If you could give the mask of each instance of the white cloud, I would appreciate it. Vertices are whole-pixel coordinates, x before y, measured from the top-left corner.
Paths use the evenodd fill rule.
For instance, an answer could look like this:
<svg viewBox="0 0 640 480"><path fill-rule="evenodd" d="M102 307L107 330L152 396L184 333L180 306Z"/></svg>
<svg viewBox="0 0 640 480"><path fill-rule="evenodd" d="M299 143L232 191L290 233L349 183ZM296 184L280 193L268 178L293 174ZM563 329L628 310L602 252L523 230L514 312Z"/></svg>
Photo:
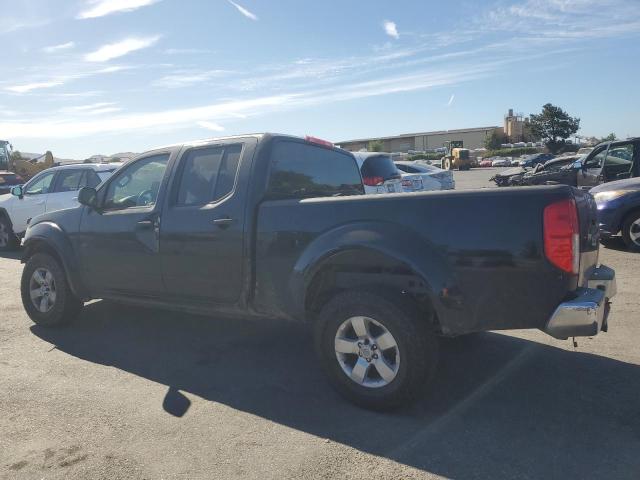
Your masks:
<svg viewBox="0 0 640 480"><path fill-rule="evenodd" d="M119 12L127 12L135 10L139 8L153 4L160 0L93 0L88 2L88 8L80 12L76 18L83 19L96 18Z"/></svg>
<svg viewBox="0 0 640 480"><path fill-rule="evenodd" d="M241 14L250 19L256 21L258 20L258 17L253 13L248 10L242 6L238 4L232 0L228 0L230 4L232 4Z"/></svg>
<svg viewBox="0 0 640 480"><path fill-rule="evenodd" d="M212 131L220 132L225 130L226 129L222 126L216 123L207 121L198 121L197 125L205 129Z"/></svg>
<svg viewBox="0 0 640 480"><path fill-rule="evenodd" d="M383 27L386 34L391 37L397 39L399 39L399 32L398 34L396 23L391 21L384 21L383 23Z"/></svg>
<svg viewBox="0 0 640 480"><path fill-rule="evenodd" d="M197 72L191 71L179 71L163 77L153 82L154 86L166 88L182 88L206 82L212 79L221 77L234 72L223 70L211 70L207 71Z"/></svg>
<svg viewBox="0 0 640 480"><path fill-rule="evenodd" d="M153 36L155 37L137 38L129 38L116 43L105 45L93 52L86 55L85 60L92 62L103 62L126 55L129 53L152 46L159 40L160 36Z"/></svg>
<svg viewBox="0 0 640 480"><path fill-rule="evenodd" d="M452 94L449 99L446 106L449 107L452 105L455 99L455 94Z"/></svg>
<svg viewBox="0 0 640 480"><path fill-rule="evenodd" d="M43 51L47 53L54 53L60 51L67 50L73 48L76 44L72 41L61 44L45 47L44 46Z"/></svg>
<svg viewBox="0 0 640 480"><path fill-rule="evenodd" d="M27 93L34 90L54 87L64 84L60 81L48 81L46 82L37 82L7 87L6 86L5 90L16 93Z"/></svg>

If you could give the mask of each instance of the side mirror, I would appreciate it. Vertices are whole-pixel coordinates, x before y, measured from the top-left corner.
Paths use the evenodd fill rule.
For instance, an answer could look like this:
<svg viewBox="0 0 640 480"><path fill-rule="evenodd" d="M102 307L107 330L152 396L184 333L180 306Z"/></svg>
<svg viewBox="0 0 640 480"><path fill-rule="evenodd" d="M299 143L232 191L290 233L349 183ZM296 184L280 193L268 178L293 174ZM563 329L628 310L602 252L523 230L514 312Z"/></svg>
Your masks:
<svg viewBox="0 0 640 480"><path fill-rule="evenodd" d="M94 188L88 187L82 187L78 193L78 202L83 205L93 208L97 207L97 192Z"/></svg>
<svg viewBox="0 0 640 480"><path fill-rule="evenodd" d="M20 198L22 198L24 195L23 186L19 185L20 186L16 186L11 189L11 194Z"/></svg>

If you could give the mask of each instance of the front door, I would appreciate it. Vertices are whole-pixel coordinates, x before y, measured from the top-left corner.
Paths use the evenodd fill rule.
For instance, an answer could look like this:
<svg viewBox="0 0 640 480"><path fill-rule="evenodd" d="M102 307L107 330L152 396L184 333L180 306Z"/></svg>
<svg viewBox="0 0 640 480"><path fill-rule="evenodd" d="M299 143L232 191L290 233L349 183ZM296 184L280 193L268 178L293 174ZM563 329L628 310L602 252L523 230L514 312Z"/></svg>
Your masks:
<svg viewBox="0 0 640 480"><path fill-rule="evenodd" d="M583 188L589 188L597 185L603 182L602 171L610 144L606 144L598 147L591 152L585 160L581 170L577 174L577 186Z"/></svg>
<svg viewBox="0 0 640 480"><path fill-rule="evenodd" d="M20 234L24 232L30 219L45 212L48 199L55 175L55 171L49 171L41 174L35 177L25 185L22 198L14 198L13 207L10 215L13 226L13 230L16 234Z"/></svg>
<svg viewBox="0 0 640 480"><path fill-rule="evenodd" d="M634 159L636 155L634 143L631 142L627 143L618 143L611 145L606 157L602 174L606 182L624 179L633 177L634 169Z"/></svg>
<svg viewBox="0 0 640 480"><path fill-rule="evenodd" d="M173 188L165 204L160 233L160 245L163 275L168 295L202 304L234 304L239 300L243 279L245 216L244 212L248 181L236 182L238 171L248 178L253 151L257 142L253 139L236 140L201 147L188 149L183 152L172 182Z"/></svg>
<svg viewBox="0 0 640 480"><path fill-rule="evenodd" d="M113 176L100 190L98 196L98 208L92 209L86 207L81 222L80 247L85 278L93 295L99 298L103 295L162 297L165 292L159 258L159 238L160 218L158 200L162 192L161 186L164 179L170 155L166 152L141 158L133 162Z"/></svg>

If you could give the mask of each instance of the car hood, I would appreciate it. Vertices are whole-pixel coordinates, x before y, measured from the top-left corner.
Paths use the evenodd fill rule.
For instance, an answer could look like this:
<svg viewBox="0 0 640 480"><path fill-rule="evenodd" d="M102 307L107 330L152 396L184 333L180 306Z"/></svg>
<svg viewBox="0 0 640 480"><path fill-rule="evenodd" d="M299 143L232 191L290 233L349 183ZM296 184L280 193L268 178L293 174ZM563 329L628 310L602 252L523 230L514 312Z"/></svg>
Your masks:
<svg viewBox="0 0 640 480"><path fill-rule="evenodd" d="M608 191L621 190L628 190L632 191L636 190L640 190L640 178L634 178L628 179L618 180L602 184L591 189L589 193L595 193Z"/></svg>
<svg viewBox="0 0 640 480"><path fill-rule="evenodd" d="M497 177L507 177L524 173L526 172L525 168L521 167L516 167L514 168L510 168L496 174Z"/></svg>
<svg viewBox="0 0 640 480"><path fill-rule="evenodd" d="M53 223L57 225L63 230L69 232L74 232L78 231L80 221L84 207L82 206L77 206L71 208L49 212L33 217L29 223L29 228L40 223L47 222Z"/></svg>

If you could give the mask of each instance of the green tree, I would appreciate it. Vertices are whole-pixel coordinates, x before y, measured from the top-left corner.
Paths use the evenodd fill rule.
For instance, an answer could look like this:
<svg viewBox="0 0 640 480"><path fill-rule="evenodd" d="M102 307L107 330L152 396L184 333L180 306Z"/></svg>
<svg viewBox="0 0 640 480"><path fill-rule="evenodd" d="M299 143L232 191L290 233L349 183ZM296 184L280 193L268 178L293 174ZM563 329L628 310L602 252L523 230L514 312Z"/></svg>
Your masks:
<svg viewBox="0 0 640 480"><path fill-rule="evenodd" d="M495 150L500 149L502 144L506 143L506 135L501 131L496 129L490 135L485 138L484 145L486 149L491 150Z"/></svg>
<svg viewBox="0 0 640 480"><path fill-rule="evenodd" d="M368 145L368 151L373 152L382 152L384 149L384 145L382 141L380 140L376 140L374 141L370 141Z"/></svg>
<svg viewBox="0 0 640 480"><path fill-rule="evenodd" d="M617 135L616 137L615 133L611 133L605 137L604 136L601 140L601 142L605 142L616 141L617 139Z"/></svg>
<svg viewBox="0 0 640 480"><path fill-rule="evenodd" d="M531 114L531 127L532 133L542 139L551 153L556 153L564 146L565 140L574 134L579 130L580 122L580 118L572 117L560 107L548 103L543 106L541 114Z"/></svg>

